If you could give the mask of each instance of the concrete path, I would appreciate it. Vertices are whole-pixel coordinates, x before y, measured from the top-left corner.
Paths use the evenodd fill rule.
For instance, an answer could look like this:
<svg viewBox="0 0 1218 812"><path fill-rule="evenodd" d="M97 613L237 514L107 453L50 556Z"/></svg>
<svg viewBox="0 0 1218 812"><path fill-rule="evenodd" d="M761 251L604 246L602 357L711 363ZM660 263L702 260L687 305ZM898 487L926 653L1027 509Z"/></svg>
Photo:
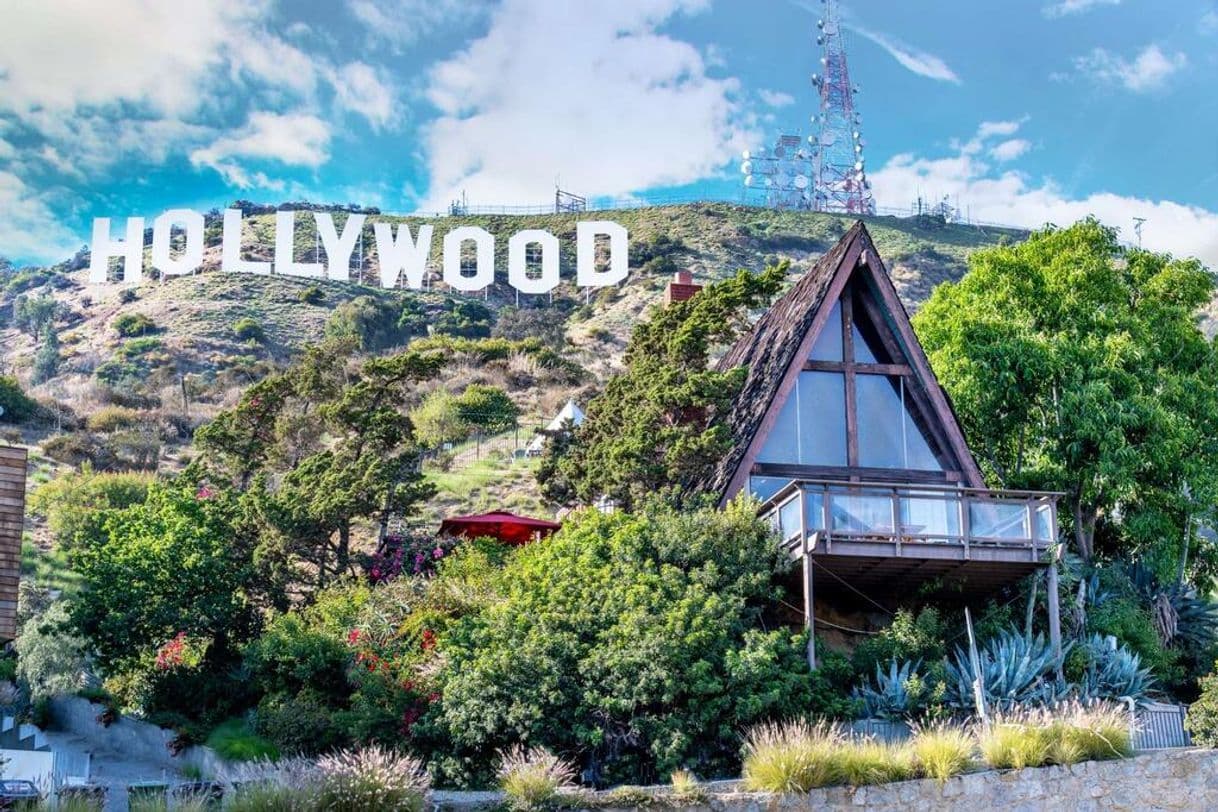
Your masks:
<svg viewBox="0 0 1218 812"><path fill-rule="evenodd" d="M129 784L150 781L164 782L172 786L187 779L176 771L151 766L146 762L130 758L119 752L103 749L92 748L84 738L65 732L50 730L44 732L47 741L55 752L87 754L91 755L91 782L107 786L106 812L119 812L127 809L127 788Z"/></svg>

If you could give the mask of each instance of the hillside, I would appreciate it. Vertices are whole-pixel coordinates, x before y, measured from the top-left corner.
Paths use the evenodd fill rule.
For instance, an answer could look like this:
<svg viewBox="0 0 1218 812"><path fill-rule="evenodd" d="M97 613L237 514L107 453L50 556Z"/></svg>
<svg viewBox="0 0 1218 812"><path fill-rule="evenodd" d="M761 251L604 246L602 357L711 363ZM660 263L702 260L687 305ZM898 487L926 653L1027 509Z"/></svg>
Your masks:
<svg viewBox="0 0 1218 812"><path fill-rule="evenodd" d="M523 411L519 436L490 438L433 473L441 492L432 510L450 512L509 504L521 509L543 510L525 464L505 462L570 397L583 398L618 365L632 325L660 300L673 270L688 270L702 283L789 257L793 280L846 230L854 218L807 212L782 212L723 204L695 204L584 214L449 217L436 224L440 233L461 225L478 225L496 235L498 282L485 296L452 295L439 284L427 292L389 291L366 285L219 273L219 249L209 248L200 275L144 283L138 290L88 285L82 262L0 275L0 371L14 374L57 415L56 424L8 436L36 446L63 466L91 458L97 464L170 470L180 464L193 428L236 400L244 388L322 337L335 312L360 296L398 311L406 300L415 316L400 341L436 329L469 336L490 333L515 338L547 330L554 350L587 373L581 380L538 371L529 359L513 358L493 365L457 356L440 385L456 393L472 382L504 387ZM1021 232L965 227L934 219L869 218L868 225L907 307L914 311L936 284L961 277L971 250L1021 238ZM587 296L572 285L577 220L614 219L630 232L631 276L625 285ZM507 235L526 228L544 228L560 238L563 283L552 298L521 296L529 317L499 318L515 309L517 293L504 282ZM42 341L16 323L24 309L48 296L56 302L53 328L60 345L58 366L47 380L34 386L36 357ZM275 216L256 213L246 218L247 256L270 260ZM297 215L297 258L311 259L317 243L311 216ZM372 220L421 223L418 218L376 217L365 224L364 268L370 282L374 248ZM438 233L429 272L439 276ZM147 317L132 334L132 316ZM216 224L211 223L208 242L216 242Z"/></svg>

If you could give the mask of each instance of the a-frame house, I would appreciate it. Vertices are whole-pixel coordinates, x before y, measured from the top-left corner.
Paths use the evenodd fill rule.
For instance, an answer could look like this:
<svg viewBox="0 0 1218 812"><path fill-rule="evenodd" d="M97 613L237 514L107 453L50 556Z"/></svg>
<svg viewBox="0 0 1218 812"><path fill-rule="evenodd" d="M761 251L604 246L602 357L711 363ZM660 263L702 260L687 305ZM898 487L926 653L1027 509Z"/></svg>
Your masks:
<svg viewBox="0 0 1218 812"><path fill-rule="evenodd" d="M1061 646L1053 549L1057 537L1056 494L988 490L948 398L937 381L866 227L860 221L757 321L719 363L719 369L746 367L747 378L726 419L736 444L701 486L725 502L744 490L757 495L791 555L803 559L806 624L814 628L814 593L852 593L884 606L896 605L904 596L934 588L967 599L980 598L1041 568L1049 569L1050 630L1054 645Z"/></svg>

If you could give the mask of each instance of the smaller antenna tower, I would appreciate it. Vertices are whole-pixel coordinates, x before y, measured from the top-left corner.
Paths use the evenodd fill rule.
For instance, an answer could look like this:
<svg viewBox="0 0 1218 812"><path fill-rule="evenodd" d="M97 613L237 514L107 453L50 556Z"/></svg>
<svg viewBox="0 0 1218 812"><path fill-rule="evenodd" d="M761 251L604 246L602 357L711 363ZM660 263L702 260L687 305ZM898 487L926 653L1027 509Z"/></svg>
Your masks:
<svg viewBox="0 0 1218 812"><path fill-rule="evenodd" d="M1142 229L1143 225L1148 219L1144 217L1133 217L1134 225L1134 231L1137 239L1138 247L1142 248Z"/></svg>
<svg viewBox="0 0 1218 812"><path fill-rule="evenodd" d="M555 213L570 213L583 212L587 210L587 198L565 191L560 188L556 187L555 194Z"/></svg>

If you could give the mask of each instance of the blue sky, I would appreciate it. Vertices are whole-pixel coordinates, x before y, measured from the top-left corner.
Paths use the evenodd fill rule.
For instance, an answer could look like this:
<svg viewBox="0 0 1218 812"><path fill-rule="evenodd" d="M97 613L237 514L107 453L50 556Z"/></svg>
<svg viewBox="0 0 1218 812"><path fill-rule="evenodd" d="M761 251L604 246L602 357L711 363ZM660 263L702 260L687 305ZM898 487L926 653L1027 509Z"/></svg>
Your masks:
<svg viewBox="0 0 1218 812"><path fill-rule="evenodd" d="M210 208L240 197L269 202L303 198L374 205L393 212L436 211L464 191L472 205L541 204L551 199L554 183L591 196L737 193L739 152L767 142L780 129L806 132L815 101L808 78L819 56L812 41L820 0L330 0L324 3L253 0L166 3L155 0L48 0L6 4L0 36L0 254L21 261L57 260L87 240L92 216L154 215L171 206ZM860 85L868 167L880 206L905 209L916 196L951 196L976 219L1031 226L1094 214L1130 233L1134 216L1146 217L1145 244L1218 265L1218 3L1210 0L944 0L932 3L850 0L842 5L853 80Z"/></svg>

